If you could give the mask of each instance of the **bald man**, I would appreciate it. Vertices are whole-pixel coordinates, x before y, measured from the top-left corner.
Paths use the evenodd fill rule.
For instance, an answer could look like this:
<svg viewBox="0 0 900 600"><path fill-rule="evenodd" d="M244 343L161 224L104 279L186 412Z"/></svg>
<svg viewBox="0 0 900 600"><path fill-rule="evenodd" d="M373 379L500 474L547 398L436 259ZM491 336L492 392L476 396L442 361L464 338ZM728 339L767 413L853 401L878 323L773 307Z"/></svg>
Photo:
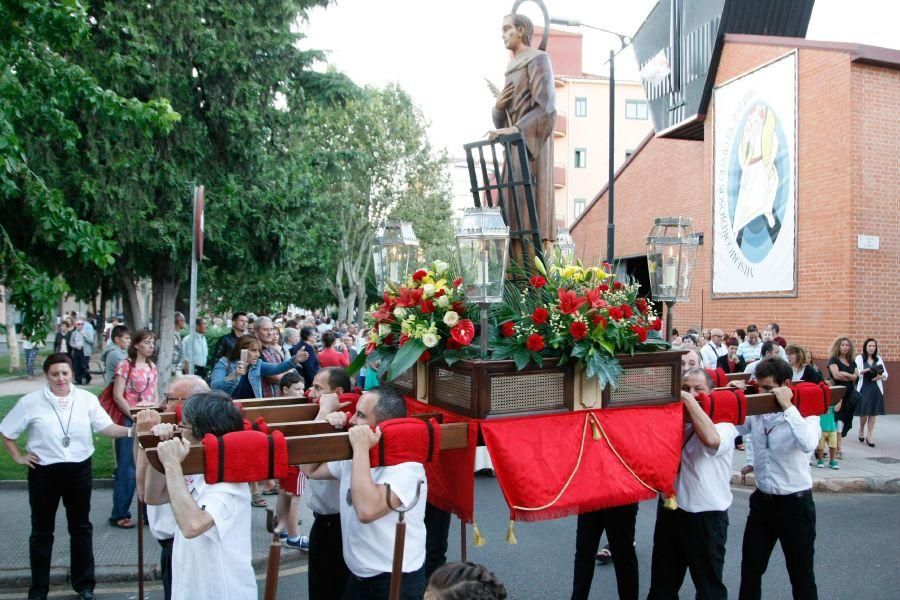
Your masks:
<svg viewBox="0 0 900 600"><path fill-rule="evenodd" d="M172 569L172 554L175 532L177 526L167 493L165 475L148 466L146 455L140 444L135 444L136 452L136 475L138 496L147 506L147 517L150 530L161 546L160 568L162 575L165 600L171 600ZM186 399L195 394L209 392L210 388L202 378L196 375L187 375L172 380L165 395L166 411L171 412ZM160 422L159 413L153 410L143 410L136 416L136 435L149 432L152 427Z"/></svg>
<svg viewBox="0 0 900 600"><path fill-rule="evenodd" d="M727 354L727 347L724 343L724 332L718 328L713 328L710 332L710 340L700 349L700 353L703 363L702 368L709 369L717 369L717 362L719 357Z"/></svg>

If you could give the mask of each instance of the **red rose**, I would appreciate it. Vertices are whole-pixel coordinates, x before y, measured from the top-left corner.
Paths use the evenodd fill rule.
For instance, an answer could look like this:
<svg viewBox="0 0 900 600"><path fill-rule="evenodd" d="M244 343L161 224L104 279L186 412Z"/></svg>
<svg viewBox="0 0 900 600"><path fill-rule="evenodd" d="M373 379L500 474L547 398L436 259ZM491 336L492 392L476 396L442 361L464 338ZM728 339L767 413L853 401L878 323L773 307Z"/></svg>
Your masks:
<svg viewBox="0 0 900 600"><path fill-rule="evenodd" d="M451 302L451 308L461 316L465 314L466 308L463 302L459 301Z"/></svg>
<svg viewBox="0 0 900 600"><path fill-rule="evenodd" d="M626 304L621 304L620 308L625 318L629 318L633 316L633 312L630 306Z"/></svg>
<svg viewBox="0 0 900 600"><path fill-rule="evenodd" d="M456 288L461 286L463 282L462 277L458 277L452 281L452 287Z"/></svg>
<svg viewBox="0 0 900 600"><path fill-rule="evenodd" d="M613 286L615 290L619 290L622 289L623 285L621 282L617 281L615 282L614 282Z"/></svg>
<svg viewBox="0 0 900 600"><path fill-rule="evenodd" d="M657 319L652 322L651 326L653 330L657 331L661 331L662 327L662 321L661 319Z"/></svg>
<svg viewBox="0 0 900 600"><path fill-rule="evenodd" d="M418 359L418 363L423 363L427 362L430 358L430 352L429 350L425 350L420 356Z"/></svg>
<svg viewBox="0 0 900 600"><path fill-rule="evenodd" d="M529 280L531 284L534 288L539 289L545 286L547 282L545 278L539 275L534 275Z"/></svg>
<svg viewBox="0 0 900 600"><path fill-rule="evenodd" d="M572 314L576 312L583 303L587 302L586 298L579 297L574 291L558 289L558 294L560 311L564 314Z"/></svg>
<svg viewBox="0 0 900 600"><path fill-rule="evenodd" d="M616 307L609 308L609 315L612 320L617 321L621 320L623 318L623 314L620 308Z"/></svg>
<svg viewBox="0 0 900 600"><path fill-rule="evenodd" d="M515 335L514 324L511 320L501 325L501 334L505 337L511 337Z"/></svg>
<svg viewBox="0 0 900 600"><path fill-rule="evenodd" d="M445 293L446 293L444 289L440 289L436 291L433 296L435 298L439 298L445 295Z"/></svg>
<svg viewBox="0 0 900 600"><path fill-rule="evenodd" d="M572 336L574 340L580 340L584 338L587 334L587 327L585 323L580 321L575 321L569 326L569 331Z"/></svg>
<svg viewBox="0 0 900 600"><path fill-rule="evenodd" d="M394 340L393 335L394 334L390 334L388 335L382 339L382 344L388 346L392 345Z"/></svg>
<svg viewBox="0 0 900 600"><path fill-rule="evenodd" d="M606 328L608 322L606 318L601 315L596 315L592 318L592 322L594 326L602 325L603 328Z"/></svg>
<svg viewBox="0 0 900 600"><path fill-rule="evenodd" d="M526 346L529 351L536 352L540 352L544 347L544 339L540 335L535 333L530 335L527 340Z"/></svg>
<svg viewBox="0 0 900 600"><path fill-rule="evenodd" d="M402 346L409 340L409 336L407 334L401 333L399 340L398 346Z"/></svg>
<svg viewBox="0 0 900 600"><path fill-rule="evenodd" d="M631 328L634 333L637 334L638 339L642 342L646 341L647 337L647 329L643 327L636 325L632 325Z"/></svg>
<svg viewBox="0 0 900 600"><path fill-rule="evenodd" d="M602 284L598 287L600 291L605 293L605 292L609 291L609 286L606 284Z"/></svg>
<svg viewBox="0 0 900 600"><path fill-rule="evenodd" d="M534 324L537 325L541 325L547 322L549 315L548 311L541 307L537 307L534 311L531 317Z"/></svg>
<svg viewBox="0 0 900 600"><path fill-rule="evenodd" d="M416 281L420 281L424 279L427 275L427 271L423 269L421 269L416 271L413 275L413 280Z"/></svg>
<svg viewBox="0 0 900 600"><path fill-rule="evenodd" d="M649 307L647 300L644 298L637 298L635 301L635 305L642 314L647 314Z"/></svg>
<svg viewBox="0 0 900 600"><path fill-rule="evenodd" d="M420 309L423 314L429 314L435 312L435 305L433 299L422 299Z"/></svg>
<svg viewBox="0 0 900 600"><path fill-rule="evenodd" d="M473 322L467 319L460 319L457 324L450 329L450 337L462 346L466 346L470 345L475 334L475 330Z"/></svg>

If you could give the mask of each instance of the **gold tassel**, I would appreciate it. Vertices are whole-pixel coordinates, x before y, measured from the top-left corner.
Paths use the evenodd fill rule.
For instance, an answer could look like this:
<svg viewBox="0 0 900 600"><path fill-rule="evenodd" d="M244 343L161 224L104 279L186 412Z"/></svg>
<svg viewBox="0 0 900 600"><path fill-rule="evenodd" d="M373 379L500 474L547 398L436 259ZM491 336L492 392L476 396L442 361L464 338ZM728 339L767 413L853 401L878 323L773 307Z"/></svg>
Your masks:
<svg viewBox="0 0 900 600"><path fill-rule="evenodd" d="M474 547L480 547L485 545L486 541L479 529L477 523L473 523L473 543Z"/></svg>
<svg viewBox="0 0 900 600"><path fill-rule="evenodd" d="M517 544L517 540L514 531L514 521L510 520L506 539L507 543L513 545Z"/></svg>
<svg viewBox="0 0 900 600"><path fill-rule="evenodd" d="M676 496L672 494L672 496L665 497L663 504L663 508L670 510L676 510L678 507Z"/></svg>
<svg viewBox="0 0 900 600"><path fill-rule="evenodd" d="M601 435L595 418L591 414L591 420L590 420L592 432L592 438L596 441L601 439Z"/></svg>

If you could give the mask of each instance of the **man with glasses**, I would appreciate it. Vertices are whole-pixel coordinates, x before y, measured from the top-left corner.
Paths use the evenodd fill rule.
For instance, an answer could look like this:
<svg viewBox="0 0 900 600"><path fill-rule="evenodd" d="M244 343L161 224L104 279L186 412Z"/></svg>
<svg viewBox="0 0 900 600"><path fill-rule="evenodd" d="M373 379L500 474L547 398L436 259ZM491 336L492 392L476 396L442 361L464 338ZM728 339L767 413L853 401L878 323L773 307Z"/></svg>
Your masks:
<svg viewBox="0 0 900 600"><path fill-rule="evenodd" d="M749 466L743 472L755 471L757 489L750 497L750 508L743 539L740 592L738 598L750 600L761 598L761 581L776 542L781 542L794 598L817 598L814 568L814 545L816 533L816 513L812 495L812 482L809 465L810 454L816 449L821 433L819 417L814 416L803 418L792 402L791 381L794 372L788 363L778 358L770 357L760 360L755 370L758 389L763 393L773 393L782 412L750 416L739 430L753 442L747 448Z"/></svg>
<svg viewBox="0 0 900 600"><path fill-rule="evenodd" d="M703 368L708 369L716 369L719 357L727 354L727 348L724 343L724 334L722 330L718 328L713 328L710 332L710 340L700 349L700 353L703 363Z"/></svg>

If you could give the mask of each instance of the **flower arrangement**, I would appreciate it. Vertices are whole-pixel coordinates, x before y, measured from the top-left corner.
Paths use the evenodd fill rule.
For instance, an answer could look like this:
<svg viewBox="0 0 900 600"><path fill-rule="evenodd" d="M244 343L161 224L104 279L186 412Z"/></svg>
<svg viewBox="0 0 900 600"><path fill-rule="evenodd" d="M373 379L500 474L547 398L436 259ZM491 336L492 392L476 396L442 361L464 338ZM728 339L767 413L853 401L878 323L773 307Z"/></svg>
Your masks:
<svg viewBox="0 0 900 600"><path fill-rule="evenodd" d="M495 330L492 340L492 359L513 359L520 370L533 361L540 365L544 356L559 356L562 362L575 360L581 363L587 377L597 377L601 387L615 384L622 369L615 357L616 353L633 353L637 350L653 350L669 347L655 333L661 329L661 322L646 299L638 296L639 283L619 281L606 264L602 267L584 267L581 261L564 265L558 252L553 265L548 268L540 259L535 259L536 274L530 277L525 285L508 284L504 302L493 314Z"/></svg>
<svg viewBox="0 0 900 600"><path fill-rule="evenodd" d="M365 364L378 364L379 377L389 382L418 362L442 359L450 364L460 359L477 356L477 351L471 347L475 334L475 324L465 316L468 310L462 279L457 277L448 283L450 276L448 263L438 260L428 267L417 270L399 287L391 286L383 292L383 303L371 306L366 316L370 331L366 348L350 368L350 372L355 372Z"/></svg>

